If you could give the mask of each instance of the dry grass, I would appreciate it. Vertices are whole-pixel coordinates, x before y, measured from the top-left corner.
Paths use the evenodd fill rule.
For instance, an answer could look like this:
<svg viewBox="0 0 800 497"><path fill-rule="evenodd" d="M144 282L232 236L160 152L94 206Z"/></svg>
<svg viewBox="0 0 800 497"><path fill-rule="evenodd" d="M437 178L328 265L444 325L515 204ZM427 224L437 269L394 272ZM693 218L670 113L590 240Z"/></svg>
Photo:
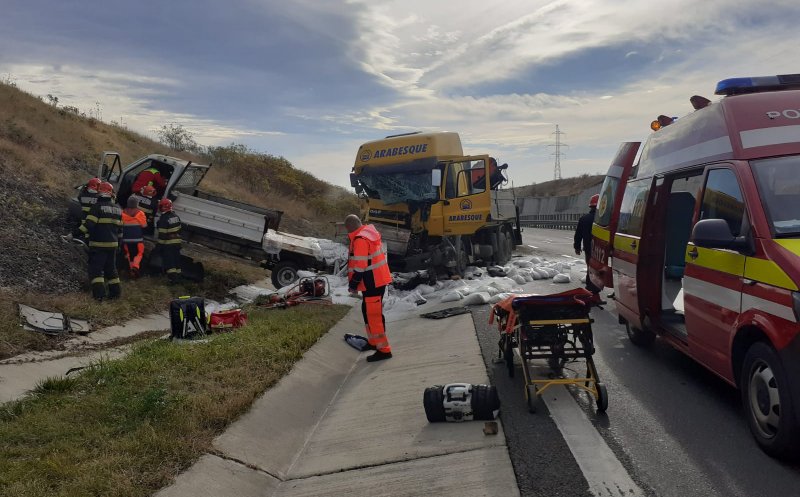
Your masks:
<svg viewBox="0 0 800 497"><path fill-rule="evenodd" d="M571 178L566 178L559 180L553 180L541 183L515 188L516 196L539 197L564 196L578 194L586 189L602 183L605 177L602 175L584 175Z"/></svg>
<svg viewBox="0 0 800 497"><path fill-rule="evenodd" d="M225 299L230 289L265 277L265 270L223 259L211 259L204 261L206 276L202 283L185 282L174 286L167 285L163 277L145 277L132 281L123 279L122 286L123 294L120 300L98 303L92 299L88 291L81 293L51 294L21 291L0 291L0 360L31 350L58 350L63 346L64 338L23 330L19 324L17 304L22 303L44 311L61 312L72 318L87 319L94 330L121 323L146 314L166 310L171 299L184 295L198 295L217 300Z"/></svg>
<svg viewBox="0 0 800 497"><path fill-rule="evenodd" d="M31 398L0 406L0 495L27 497L47 495L57 497L113 496L127 497L151 495L210 448L213 438L249 407L257 396L283 376L311 345L346 313L348 308L341 306L326 306L267 311L255 310L250 312L250 325L234 333L213 336L207 343L185 344L156 340L137 346L125 359L101 363L76 378L44 381Z"/></svg>

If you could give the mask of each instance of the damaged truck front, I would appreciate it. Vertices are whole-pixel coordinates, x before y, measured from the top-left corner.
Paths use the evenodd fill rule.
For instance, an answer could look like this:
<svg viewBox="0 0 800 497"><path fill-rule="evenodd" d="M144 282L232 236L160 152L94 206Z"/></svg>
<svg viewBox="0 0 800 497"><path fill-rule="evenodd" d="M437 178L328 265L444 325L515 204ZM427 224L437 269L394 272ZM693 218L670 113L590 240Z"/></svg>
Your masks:
<svg viewBox="0 0 800 497"><path fill-rule="evenodd" d="M429 274L443 273L463 275L468 264L484 263L503 264L508 261L515 246L522 241L513 193L499 188L501 182L493 181L503 172L488 155L464 156L459 134L450 132L398 134L367 143L359 148L351 176L351 184L365 202L364 220L376 226L386 244L392 269L399 271L429 270Z"/></svg>

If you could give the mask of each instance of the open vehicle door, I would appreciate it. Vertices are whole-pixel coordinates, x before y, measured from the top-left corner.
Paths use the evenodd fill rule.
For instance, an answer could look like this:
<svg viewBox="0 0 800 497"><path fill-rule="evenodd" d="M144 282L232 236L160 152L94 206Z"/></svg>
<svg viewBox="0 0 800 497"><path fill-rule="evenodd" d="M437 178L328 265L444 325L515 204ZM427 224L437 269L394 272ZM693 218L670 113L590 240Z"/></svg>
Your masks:
<svg viewBox="0 0 800 497"><path fill-rule="evenodd" d="M633 170L633 165L641 142L626 142L621 144L610 166L601 189L596 215L592 228L592 251L588 269L588 276L594 284L600 288L613 286L612 272L609 266L609 260L614 243L614 236L617 230L620 208L625 190L625 186Z"/></svg>
<svg viewBox="0 0 800 497"><path fill-rule="evenodd" d="M485 224L491 211L491 207L489 183L489 155L461 157L439 163L444 165L444 176L442 183L441 196L444 200L442 210L443 234L448 235L469 235L476 232L479 228Z"/></svg>
<svg viewBox="0 0 800 497"><path fill-rule="evenodd" d="M102 155L98 171L98 177L103 180L115 184L118 182L121 176L121 162L119 153L106 151Z"/></svg>

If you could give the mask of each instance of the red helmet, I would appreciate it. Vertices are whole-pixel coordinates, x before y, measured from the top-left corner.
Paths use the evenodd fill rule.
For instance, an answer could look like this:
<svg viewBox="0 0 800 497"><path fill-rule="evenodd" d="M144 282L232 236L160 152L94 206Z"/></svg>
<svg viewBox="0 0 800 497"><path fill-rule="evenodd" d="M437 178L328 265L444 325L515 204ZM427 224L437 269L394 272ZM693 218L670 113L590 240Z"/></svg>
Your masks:
<svg viewBox="0 0 800 497"><path fill-rule="evenodd" d="M155 196L157 192L157 191L154 186L150 185L144 185L140 190L140 192L143 196L151 198Z"/></svg>
<svg viewBox="0 0 800 497"><path fill-rule="evenodd" d="M166 198L165 198L161 200L160 201L158 205L159 209L159 211L163 213L170 212L173 210L173 205L172 201Z"/></svg>
<svg viewBox="0 0 800 497"><path fill-rule="evenodd" d="M113 186L109 182L101 182L97 188L97 192L100 197L111 198L113 191Z"/></svg>
<svg viewBox="0 0 800 497"><path fill-rule="evenodd" d="M595 194L590 198L589 205L591 207L597 207L599 199L599 194Z"/></svg>
<svg viewBox="0 0 800 497"><path fill-rule="evenodd" d="M101 182L100 178L95 177L91 179L90 179L87 184L87 189L92 192L97 192L98 187L101 183Z"/></svg>

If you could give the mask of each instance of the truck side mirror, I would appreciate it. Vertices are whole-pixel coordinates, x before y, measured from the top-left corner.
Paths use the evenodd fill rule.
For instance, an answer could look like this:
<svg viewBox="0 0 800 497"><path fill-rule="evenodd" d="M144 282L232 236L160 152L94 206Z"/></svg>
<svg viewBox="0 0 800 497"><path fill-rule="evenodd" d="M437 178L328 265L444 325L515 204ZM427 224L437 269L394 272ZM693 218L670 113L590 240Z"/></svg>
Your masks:
<svg viewBox="0 0 800 497"><path fill-rule="evenodd" d="M442 180L442 171L439 169L433 169L431 172L431 183L433 187L437 187L441 186Z"/></svg>
<svg viewBox="0 0 800 497"><path fill-rule="evenodd" d="M751 248L746 236L735 236L733 235L727 222L723 219L705 219L697 222L692 231L691 240L699 247L737 250L738 251L750 252Z"/></svg>
<svg viewBox="0 0 800 497"><path fill-rule="evenodd" d="M108 165L104 163L102 166L100 177L103 178L103 179L108 177L109 167Z"/></svg>
<svg viewBox="0 0 800 497"><path fill-rule="evenodd" d="M351 187L356 188L359 184L359 182L355 173L352 173L348 176L350 177L350 181Z"/></svg>

